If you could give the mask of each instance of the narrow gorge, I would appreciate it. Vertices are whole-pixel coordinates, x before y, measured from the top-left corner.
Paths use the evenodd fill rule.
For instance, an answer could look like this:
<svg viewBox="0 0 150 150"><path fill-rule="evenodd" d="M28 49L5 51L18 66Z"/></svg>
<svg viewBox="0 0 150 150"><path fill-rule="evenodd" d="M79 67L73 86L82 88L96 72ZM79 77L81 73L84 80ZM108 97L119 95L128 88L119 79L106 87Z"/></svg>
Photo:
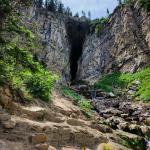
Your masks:
<svg viewBox="0 0 150 150"><path fill-rule="evenodd" d="M109 16L93 20L86 16L83 10L81 18L77 14L73 17L69 7L65 8L61 2L53 1L31 0L27 1L19 0L5 0L0 3L0 150L150 150L150 8L149 0L127 0L118 1L118 5L111 14L106 14Z"/></svg>

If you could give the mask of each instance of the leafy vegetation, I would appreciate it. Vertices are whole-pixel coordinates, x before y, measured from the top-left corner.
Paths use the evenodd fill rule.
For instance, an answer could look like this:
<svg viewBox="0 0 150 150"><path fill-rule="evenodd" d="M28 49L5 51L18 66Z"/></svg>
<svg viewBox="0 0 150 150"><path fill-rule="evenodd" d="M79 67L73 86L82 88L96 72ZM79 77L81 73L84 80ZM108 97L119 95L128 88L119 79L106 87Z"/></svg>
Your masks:
<svg viewBox="0 0 150 150"><path fill-rule="evenodd" d="M150 12L150 0L140 0L140 3L143 8L148 12Z"/></svg>
<svg viewBox="0 0 150 150"><path fill-rule="evenodd" d="M80 95L75 92L66 86L62 86L61 88L61 92L63 95L64 96L74 101L76 105L77 103L78 107L79 105L81 109L87 116L90 116L90 111L91 113L92 106L89 101L85 99Z"/></svg>
<svg viewBox="0 0 150 150"><path fill-rule="evenodd" d="M112 147L110 144L104 144L103 149L104 150L116 150L113 148Z"/></svg>
<svg viewBox="0 0 150 150"><path fill-rule="evenodd" d="M119 91L123 91L123 89L124 89L131 85L135 81L139 81L140 83L141 84L137 85L137 89L135 95L133 96L137 97L142 100L147 102L150 101L150 77L149 79L150 73L150 69L149 67L142 70L132 74L130 73L113 73L105 76L101 79L95 84L95 88L104 90L106 92L115 92L115 90Z"/></svg>
<svg viewBox="0 0 150 150"><path fill-rule="evenodd" d="M33 33L25 27L21 21L20 17L21 16L14 11L12 9L10 12L5 15L6 19L0 31L0 85L7 84L13 88L11 89L13 89L22 93L25 97L25 99L30 99L34 97L40 98L46 101L50 100L51 92L53 88L55 81L57 78L57 76L52 74L52 73L45 70L45 69L39 62L35 61L31 53L30 52L32 49L39 48L35 45L34 40L35 42L35 37ZM12 6L11 1L7 0L5 2L7 1L6 6L4 4L4 9L7 5L9 7L8 8Z"/></svg>
<svg viewBox="0 0 150 150"><path fill-rule="evenodd" d="M110 19L106 18L102 17L101 19L96 19L92 21L91 20L90 28L91 32L95 32L97 36L99 36L101 31L102 31L102 30L104 26L109 20Z"/></svg>

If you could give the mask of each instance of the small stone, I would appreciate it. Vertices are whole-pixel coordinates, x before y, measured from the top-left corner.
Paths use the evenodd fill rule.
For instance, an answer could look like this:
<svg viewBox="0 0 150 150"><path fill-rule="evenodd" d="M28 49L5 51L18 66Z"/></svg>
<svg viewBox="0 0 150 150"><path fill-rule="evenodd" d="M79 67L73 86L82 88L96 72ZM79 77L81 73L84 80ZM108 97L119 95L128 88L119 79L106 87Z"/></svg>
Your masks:
<svg viewBox="0 0 150 150"><path fill-rule="evenodd" d="M107 94L109 95L109 96L113 98L115 97L114 93L111 92Z"/></svg>
<svg viewBox="0 0 150 150"><path fill-rule="evenodd" d="M47 142L48 138L47 137L44 133L39 133L41 134L36 134L31 136L30 139L31 143L35 144L39 144L42 143Z"/></svg>
<svg viewBox="0 0 150 150"><path fill-rule="evenodd" d="M57 150L57 149L51 146L49 146L48 150Z"/></svg>
<svg viewBox="0 0 150 150"><path fill-rule="evenodd" d="M138 80L136 80L132 83L138 85L140 84L140 81Z"/></svg>
<svg viewBox="0 0 150 150"><path fill-rule="evenodd" d="M16 124L16 122L9 120L10 121L6 121L2 122L3 127L7 129L11 129L15 128Z"/></svg>
<svg viewBox="0 0 150 150"><path fill-rule="evenodd" d="M11 116L8 114L0 114L0 121L7 121L11 119Z"/></svg>
<svg viewBox="0 0 150 150"><path fill-rule="evenodd" d="M49 145L45 143L43 144L39 144L35 146L37 150L49 150Z"/></svg>
<svg viewBox="0 0 150 150"><path fill-rule="evenodd" d="M134 90L130 90L129 89L128 94L132 95L136 92Z"/></svg>
<svg viewBox="0 0 150 150"><path fill-rule="evenodd" d="M121 117L124 118L128 117L128 114L121 114Z"/></svg>
<svg viewBox="0 0 150 150"><path fill-rule="evenodd" d="M150 117L146 119L145 120L145 124L149 126L150 126Z"/></svg>

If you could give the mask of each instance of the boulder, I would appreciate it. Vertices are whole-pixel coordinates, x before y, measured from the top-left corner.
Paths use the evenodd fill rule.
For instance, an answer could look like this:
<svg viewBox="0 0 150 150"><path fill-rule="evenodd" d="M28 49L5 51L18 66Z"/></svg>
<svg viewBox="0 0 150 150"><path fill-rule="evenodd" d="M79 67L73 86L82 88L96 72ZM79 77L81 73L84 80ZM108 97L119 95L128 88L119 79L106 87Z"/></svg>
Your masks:
<svg viewBox="0 0 150 150"><path fill-rule="evenodd" d="M15 128L16 124L16 122L10 120L8 121L3 121L2 123L3 127L7 129L11 129Z"/></svg>
<svg viewBox="0 0 150 150"><path fill-rule="evenodd" d="M48 138L47 138L46 134L42 133L37 134L33 135L29 138L31 143L35 144L39 144L42 143L47 142Z"/></svg>
<svg viewBox="0 0 150 150"><path fill-rule="evenodd" d="M11 116L8 114L3 114L5 113L1 114L0 115L0 122L5 121L7 121L11 119Z"/></svg>
<svg viewBox="0 0 150 150"><path fill-rule="evenodd" d="M35 146L37 150L49 150L49 145L45 143L43 144L39 144Z"/></svg>
<svg viewBox="0 0 150 150"><path fill-rule="evenodd" d="M146 119L145 120L145 124L149 126L150 126L150 117Z"/></svg>

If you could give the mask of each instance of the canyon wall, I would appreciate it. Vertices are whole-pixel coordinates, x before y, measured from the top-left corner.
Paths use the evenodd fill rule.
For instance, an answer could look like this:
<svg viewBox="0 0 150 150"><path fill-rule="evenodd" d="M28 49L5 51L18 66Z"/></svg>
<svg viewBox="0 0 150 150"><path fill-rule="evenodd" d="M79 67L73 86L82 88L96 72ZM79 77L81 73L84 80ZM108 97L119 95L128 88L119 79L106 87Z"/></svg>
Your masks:
<svg viewBox="0 0 150 150"><path fill-rule="evenodd" d="M129 72L134 72L143 67L150 65L150 13L147 13L140 8L136 5L135 7L125 6L116 8L113 14L110 16L109 21L101 32L99 38L95 33L88 35L84 44L82 57L81 57L79 62L78 79L81 80L85 80L92 83L102 76L101 75L105 73L109 73L114 71Z"/></svg>
<svg viewBox="0 0 150 150"><path fill-rule="evenodd" d="M99 38L95 33L88 33L88 27L87 22L83 21L78 18L73 17L69 17L58 13L49 12L43 9L39 10L34 7L23 11L26 18L25 20L30 24L30 28L36 33L38 38L41 45L40 52L38 52L38 59L46 64L47 69L57 72L62 76L62 82L74 80L84 80L88 82L93 83L99 79L102 75L106 73L110 73L115 71L128 72L134 72L143 67L150 65L150 13L146 13L141 7L140 9L138 5L133 6L135 7L125 6L116 8L113 13L109 18L108 22L101 31Z"/></svg>
<svg viewBox="0 0 150 150"><path fill-rule="evenodd" d="M36 39L40 45L40 49L41 50L36 53L39 60L43 62L47 68L48 70L56 72L61 75L62 75L62 80L70 80L70 65L69 61L70 53L71 46L70 46L68 37L66 29L66 22L69 18L69 17L56 13L50 12L44 9L39 9L35 7L30 7L30 9L28 8L23 10L25 18L25 23L28 24L29 28L34 32L37 37Z"/></svg>

